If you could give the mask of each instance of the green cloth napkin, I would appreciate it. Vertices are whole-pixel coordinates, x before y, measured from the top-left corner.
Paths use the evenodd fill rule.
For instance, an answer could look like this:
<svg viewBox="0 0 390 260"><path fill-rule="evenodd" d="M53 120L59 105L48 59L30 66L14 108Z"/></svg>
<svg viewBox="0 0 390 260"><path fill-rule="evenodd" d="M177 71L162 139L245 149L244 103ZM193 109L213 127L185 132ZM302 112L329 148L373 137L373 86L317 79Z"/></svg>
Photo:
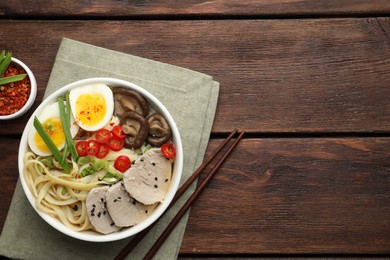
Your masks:
<svg viewBox="0 0 390 260"><path fill-rule="evenodd" d="M214 81L212 77L195 71L110 50L84 43L64 38L59 48L45 94L45 98L57 89L67 84L81 79L93 77L112 77L129 81L142 87L157 97L169 110L177 125L182 139L184 154L184 163L182 183L193 173L203 160L215 114L219 90L219 83ZM71 238L59 232L43 221L33 209L24 194L19 180L18 181L6 221L0 239L0 254L11 258L32 259L111 259L117 255L132 238L128 238L119 241L103 243L92 243ZM129 254L128 259L141 259L147 252L180 208L195 189L195 183L184 195L154 227L143 241ZM173 259L177 258L188 217L188 212L169 237L156 255L155 259Z"/></svg>

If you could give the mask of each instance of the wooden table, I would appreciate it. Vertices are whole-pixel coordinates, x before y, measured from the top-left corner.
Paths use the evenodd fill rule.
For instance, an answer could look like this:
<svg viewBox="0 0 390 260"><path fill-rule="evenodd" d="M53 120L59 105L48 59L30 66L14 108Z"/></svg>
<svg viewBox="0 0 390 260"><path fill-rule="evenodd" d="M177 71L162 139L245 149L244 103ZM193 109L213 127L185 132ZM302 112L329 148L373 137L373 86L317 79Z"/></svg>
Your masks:
<svg viewBox="0 0 390 260"><path fill-rule="evenodd" d="M213 76L221 85L217 111L208 150L208 155L232 129L237 128L248 131L244 139L224 165L192 209L180 252L180 259L203 257L241 257L282 255L321 256L352 254L362 256L390 254L390 17L390 1L384 0L296 1L292 0L224 1L118 1L112 0L82 1L72 0L50 1L39 0L31 1L0 1L0 49L13 50L15 56L23 60L35 72L39 89L34 109L41 101L61 38L66 37L111 49L199 71ZM3 225L18 176L17 163L18 146L21 134L30 113L16 120L0 122L0 184L1 188L0 229Z"/></svg>

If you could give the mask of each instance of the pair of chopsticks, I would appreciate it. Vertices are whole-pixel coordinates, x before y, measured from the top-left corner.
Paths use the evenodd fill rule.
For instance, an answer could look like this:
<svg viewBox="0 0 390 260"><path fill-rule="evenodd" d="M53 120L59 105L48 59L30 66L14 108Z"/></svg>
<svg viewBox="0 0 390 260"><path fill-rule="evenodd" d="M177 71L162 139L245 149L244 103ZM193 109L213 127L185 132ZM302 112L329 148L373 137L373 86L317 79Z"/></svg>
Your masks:
<svg viewBox="0 0 390 260"><path fill-rule="evenodd" d="M219 161L215 165L207 176L198 186L194 192L172 220L160 236L144 258L145 259L150 259L154 256L170 234L182 217L198 197L229 155L237 145L242 138L245 132L243 130L236 139L223 154ZM229 135L217 148L211 155L192 175L178 190L170 205L165 212L179 199L190 186L200 175L204 170L234 136L239 131L235 128ZM124 259L137 245L147 234L150 229L154 226L155 222L146 229L136 235L116 257L115 259L118 260Z"/></svg>

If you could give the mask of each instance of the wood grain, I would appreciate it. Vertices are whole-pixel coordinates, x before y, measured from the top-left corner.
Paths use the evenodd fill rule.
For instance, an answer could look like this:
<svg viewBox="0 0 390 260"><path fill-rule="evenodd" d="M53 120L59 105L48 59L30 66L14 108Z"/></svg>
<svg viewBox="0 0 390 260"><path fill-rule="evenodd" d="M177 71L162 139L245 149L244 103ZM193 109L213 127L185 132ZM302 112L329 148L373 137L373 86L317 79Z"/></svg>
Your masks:
<svg viewBox="0 0 390 260"><path fill-rule="evenodd" d="M201 1L197 0L181 1L126 1L104 0L85 1L71 0L54 1L44 0L15 0L0 2L0 16L17 17L30 16L83 17L93 16L116 17L114 18L123 17L129 18L136 17L153 17L160 18L166 16L171 16L177 18L186 17L204 17L211 16L215 17L234 16L280 17L287 16L339 16L368 15L373 16L388 15L390 11L390 5L389 1L383 0L356 0L352 1L344 0L339 1L335 0L321 0L317 1L305 0L259 0L243 1L239 0L227 1Z"/></svg>
<svg viewBox="0 0 390 260"><path fill-rule="evenodd" d="M205 190L192 209L181 249L182 254L293 254L306 253L321 254L354 253L358 254L381 253L390 253L390 169L390 138L272 138L268 139L246 139L241 142ZM1 197L0 224L2 228L12 196L18 173L16 164L18 140L3 137L0 157L5 158L4 163L0 165L0 193ZM214 150L221 140L212 139L208 148L208 153Z"/></svg>
<svg viewBox="0 0 390 260"><path fill-rule="evenodd" d="M363 138L339 139L303 139L247 139L240 144L192 208L180 253L193 255L200 254L343 254L351 254L390 253L390 222L388 217L390 213L390 138L367 139ZM212 147L216 147L217 141L212 141Z"/></svg>
<svg viewBox="0 0 390 260"><path fill-rule="evenodd" d="M0 20L0 39L9 39L2 43L2 48L14 50L14 55L27 63L35 73L38 81L39 89L36 105L40 103L62 37L67 37L111 49L203 72L213 76L221 84L220 95L213 132L225 132L235 127L245 128L248 132L269 134L278 133L388 133L390 129L390 87L388 79L390 75L390 50L388 34L389 26L389 18L353 18L349 19L231 20L155 21L16 21ZM17 121L1 122L0 134L20 134L28 117L28 115ZM25 40L25 31L29 32L29 41Z"/></svg>
<svg viewBox="0 0 390 260"><path fill-rule="evenodd" d="M54 1L43 0L29 1L0 1L0 49L13 50L14 56L24 61L33 71L38 81L38 96L33 109L41 102L61 39L66 37L114 50L195 70L211 75L221 84L217 110L207 154L211 153L221 141L220 137L234 128L245 129L248 133L192 208L180 253L181 259L206 259L210 254L216 258L298 255L321 256L349 254L371 256L390 255L390 104L390 45L390 1L384 0L325 1L298 0L200 1L125 1L107 0L85 1L70 0ZM3 161L0 165L0 231L3 227L18 176L17 157L20 136L31 112L17 120L0 122L0 157Z"/></svg>
<svg viewBox="0 0 390 260"><path fill-rule="evenodd" d="M0 150L0 156L3 161L0 166L0 198L1 196L0 205L0 234L3 227L8 211L12 198L18 177L18 154L19 140L11 138L3 138L2 136L1 141L2 147Z"/></svg>
<svg viewBox="0 0 390 260"><path fill-rule="evenodd" d="M180 259L221 259L252 258L262 256L279 256L390 255L390 80L390 1L384 0L280 0L182 1L52 0L0 1L0 49L13 50L14 56L24 61L33 71L38 81L39 92L32 110L40 103L62 38L66 37L114 50L195 70L211 75L221 84L217 110L207 154L211 153L221 141L220 137L234 128L245 129L248 133L192 208L180 253ZM0 230L2 230L18 177L17 156L20 136L31 112L16 120L0 122L0 174Z"/></svg>

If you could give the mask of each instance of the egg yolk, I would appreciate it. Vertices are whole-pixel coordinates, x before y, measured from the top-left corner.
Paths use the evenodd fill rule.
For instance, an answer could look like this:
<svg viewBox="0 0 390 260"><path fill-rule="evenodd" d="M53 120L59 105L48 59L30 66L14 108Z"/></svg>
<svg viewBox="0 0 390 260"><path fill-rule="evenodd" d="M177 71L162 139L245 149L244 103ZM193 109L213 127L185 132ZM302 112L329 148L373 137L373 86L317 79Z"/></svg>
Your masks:
<svg viewBox="0 0 390 260"><path fill-rule="evenodd" d="M45 130L48 134L56 146L59 147L65 142L65 136L60 118L56 117L52 118L50 118L43 122L42 124ZM37 148L43 152L50 152L49 148L46 145L38 133L35 133L34 140L37 147Z"/></svg>
<svg viewBox="0 0 390 260"><path fill-rule="evenodd" d="M83 94L79 96L76 102L76 116L77 114L76 120L84 125L89 126L93 126L99 123L104 117L106 113L106 105L105 98L100 94L93 93L91 94Z"/></svg>

